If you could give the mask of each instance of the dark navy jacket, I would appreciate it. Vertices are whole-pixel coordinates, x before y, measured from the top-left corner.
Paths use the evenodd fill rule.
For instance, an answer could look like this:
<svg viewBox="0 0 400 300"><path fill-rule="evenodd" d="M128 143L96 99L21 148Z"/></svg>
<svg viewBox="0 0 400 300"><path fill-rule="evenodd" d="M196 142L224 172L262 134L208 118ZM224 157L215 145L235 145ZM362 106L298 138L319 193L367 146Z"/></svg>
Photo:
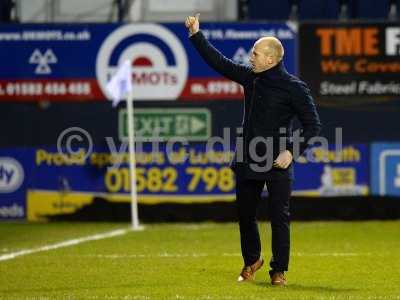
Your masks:
<svg viewBox="0 0 400 300"><path fill-rule="evenodd" d="M245 99L244 104L244 113L242 125L243 129L243 136L239 136L245 145L241 149L237 139L236 154L231 166L237 175L251 179L293 179L292 163L287 169L266 168L266 160L261 162L258 158L265 156L268 150L274 161L281 150L286 149L294 153L293 147L299 148L299 155L307 148L309 140L320 133L321 125L315 105L309 89L305 83L287 72L282 62L269 70L259 73L254 73L250 67L236 63L224 56L207 41L201 31L190 37L191 42L208 65L224 76L244 86ZM302 126L301 136L305 140L294 147L292 139L292 123L294 116L298 118ZM271 149L271 144L254 141L256 156L250 154L249 146L254 137L271 138L273 149ZM279 142L283 139L286 145L280 148Z"/></svg>

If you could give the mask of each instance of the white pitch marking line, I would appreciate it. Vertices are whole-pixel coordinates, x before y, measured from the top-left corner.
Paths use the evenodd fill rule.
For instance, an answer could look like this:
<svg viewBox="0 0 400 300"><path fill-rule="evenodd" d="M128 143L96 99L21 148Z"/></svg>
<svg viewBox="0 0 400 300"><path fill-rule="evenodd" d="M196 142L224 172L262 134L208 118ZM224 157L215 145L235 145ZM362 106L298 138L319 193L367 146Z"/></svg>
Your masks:
<svg viewBox="0 0 400 300"><path fill-rule="evenodd" d="M187 257L197 258L215 256L220 256L219 254L201 253L171 253L163 252L165 253L151 254L96 254L84 255L85 257L89 257L111 259L118 259L141 258L189 258ZM290 255L298 257L307 256L332 257L343 257L366 256L372 256L372 253L358 253L344 252L322 253L312 253L296 252ZM239 257L242 255L239 253L223 253L220 255L227 257Z"/></svg>
<svg viewBox="0 0 400 300"><path fill-rule="evenodd" d="M298 252L293 254L295 256L300 256L298 257L305 256L316 256L325 257L330 256L334 257L359 256L371 256L374 254L370 253L361 253L343 252L324 253L310 253Z"/></svg>
<svg viewBox="0 0 400 300"><path fill-rule="evenodd" d="M79 238L67 240L59 243L47 245L41 247L30 249L22 250L15 252L0 255L0 261L4 261L13 259L17 257L31 254L46 251L72 246L82 243L92 241L104 239L122 235L126 234L131 229L119 229L112 231Z"/></svg>

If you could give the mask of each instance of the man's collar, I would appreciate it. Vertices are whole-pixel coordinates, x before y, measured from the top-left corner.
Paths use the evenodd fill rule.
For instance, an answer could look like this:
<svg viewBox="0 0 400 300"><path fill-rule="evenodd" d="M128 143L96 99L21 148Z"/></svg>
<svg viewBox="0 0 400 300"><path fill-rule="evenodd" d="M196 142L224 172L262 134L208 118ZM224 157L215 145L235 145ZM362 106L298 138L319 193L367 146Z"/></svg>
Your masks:
<svg viewBox="0 0 400 300"><path fill-rule="evenodd" d="M283 60L281 60L278 64L273 67L269 69L255 74L258 77L266 77L273 78L280 77L288 73L284 65Z"/></svg>

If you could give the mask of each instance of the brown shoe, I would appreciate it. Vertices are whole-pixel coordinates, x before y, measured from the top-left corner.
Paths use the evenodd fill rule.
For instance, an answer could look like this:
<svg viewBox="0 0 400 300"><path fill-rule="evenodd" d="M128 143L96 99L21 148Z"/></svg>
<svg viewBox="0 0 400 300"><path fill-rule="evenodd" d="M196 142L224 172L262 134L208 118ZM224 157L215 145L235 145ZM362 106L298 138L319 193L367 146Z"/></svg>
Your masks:
<svg viewBox="0 0 400 300"><path fill-rule="evenodd" d="M283 286L287 284L287 281L282 272L276 272L271 275L271 284L274 285L279 286Z"/></svg>
<svg viewBox="0 0 400 300"><path fill-rule="evenodd" d="M244 266L238 278L238 282L250 281L255 279L255 272L260 269L263 265L264 264L264 260L260 257L255 263L249 266Z"/></svg>

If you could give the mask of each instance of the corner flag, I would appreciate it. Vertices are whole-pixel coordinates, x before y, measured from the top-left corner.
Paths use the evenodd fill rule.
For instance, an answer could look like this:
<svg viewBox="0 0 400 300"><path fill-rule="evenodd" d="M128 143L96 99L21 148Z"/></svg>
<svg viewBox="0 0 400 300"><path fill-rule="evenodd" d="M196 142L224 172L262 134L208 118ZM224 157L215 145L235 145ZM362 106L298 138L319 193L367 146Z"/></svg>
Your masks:
<svg viewBox="0 0 400 300"><path fill-rule="evenodd" d="M132 83L131 64L127 59L118 69L117 71L111 79L106 86L107 91L111 94L114 108L123 98L127 98L132 91Z"/></svg>
<svg viewBox="0 0 400 300"><path fill-rule="evenodd" d="M131 197L131 204L132 226L132 230L139 230L143 229L139 225L137 201L136 172L135 146L134 139L134 124L133 95L131 65L128 59L118 68L118 70L108 83L106 87L107 91L111 94L114 108L124 97L127 103L128 119L128 126L130 165Z"/></svg>

